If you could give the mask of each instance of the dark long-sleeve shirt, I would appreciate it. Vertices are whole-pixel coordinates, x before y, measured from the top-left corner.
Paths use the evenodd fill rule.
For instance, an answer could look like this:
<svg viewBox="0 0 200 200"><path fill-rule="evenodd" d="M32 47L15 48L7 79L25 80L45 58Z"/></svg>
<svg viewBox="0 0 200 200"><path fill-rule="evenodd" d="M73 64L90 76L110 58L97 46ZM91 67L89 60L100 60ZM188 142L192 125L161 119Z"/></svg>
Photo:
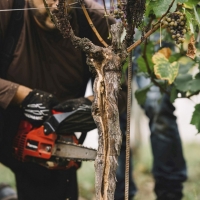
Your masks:
<svg viewBox="0 0 200 200"><path fill-rule="evenodd" d="M63 100L80 97L84 95L87 83L91 75L87 66L83 62L82 53L79 49L75 49L69 39L64 39L58 30L46 31L39 27L34 20L30 10L26 10L24 13L24 23L22 29L16 48L14 52L13 59L9 67L7 74L7 80L0 79L0 107L7 108L15 93L19 85L23 85L31 88L35 88L54 94L58 99ZM102 7L94 1L88 0L86 3L87 7L92 9L88 9L89 14L95 26L98 30L100 34L105 40L108 36L108 32L106 24L106 21ZM1 40L4 40L9 22L11 12L0 12L0 19L1 29L0 36ZM7 1L0 1L0 9L11 9L12 7L13 0ZM124 91L120 91L119 101L121 102L120 106L126 105L126 94ZM77 24L73 15L71 23L76 35L77 35L79 26ZM92 31L92 37L88 38L96 45L101 45L94 33ZM114 20L110 19L110 23L114 23ZM26 7L28 7L28 3L26 3Z"/></svg>

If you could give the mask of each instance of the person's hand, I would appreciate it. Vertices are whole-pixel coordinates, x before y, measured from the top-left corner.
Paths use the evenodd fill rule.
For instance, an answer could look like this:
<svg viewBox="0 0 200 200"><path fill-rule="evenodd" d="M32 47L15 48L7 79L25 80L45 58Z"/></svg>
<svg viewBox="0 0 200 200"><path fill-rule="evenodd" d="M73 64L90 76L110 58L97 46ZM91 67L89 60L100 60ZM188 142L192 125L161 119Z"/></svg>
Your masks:
<svg viewBox="0 0 200 200"><path fill-rule="evenodd" d="M57 105L59 102L53 95L46 92L35 89L34 89L25 97L21 104L21 108L22 107L25 120L29 121L33 126L37 127L43 124L44 121L52 114L51 110L53 106Z"/></svg>
<svg viewBox="0 0 200 200"><path fill-rule="evenodd" d="M80 98L67 100L53 107L54 110L62 112L69 112L75 110L79 108L85 108L83 107L91 109L92 102L88 99L83 97Z"/></svg>

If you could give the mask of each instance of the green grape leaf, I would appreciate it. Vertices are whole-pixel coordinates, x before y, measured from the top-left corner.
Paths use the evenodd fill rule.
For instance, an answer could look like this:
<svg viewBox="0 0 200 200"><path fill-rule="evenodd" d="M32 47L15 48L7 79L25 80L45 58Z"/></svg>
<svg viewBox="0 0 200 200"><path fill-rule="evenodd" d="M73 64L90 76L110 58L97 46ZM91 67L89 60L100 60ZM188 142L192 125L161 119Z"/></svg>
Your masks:
<svg viewBox="0 0 200 200"><path fill-rule="evenodd" d="M199 26L200 24L200 19L199 14L198 14L196 9L194 5L193 6L194 11L195 15L195 18L198 24Z"/></svg>
<svg viewBox="0 0 200 200"><path fill-rule="evenodd" d="M188 0L177 0L177 3L183 3L188 2Z"/></svg>
<svg viewBox="0 0 200 200"><path fill-rule="evenodd" d="M190 90L191 92L195 92L200 91L200 79L194 79L189 82L190 86Z"/></svg>
<svg viewBox="0 0 200 200"><path fill-rule="evenodd" d="M194 93L198 91L200 91L200 73L199 73L195 76L195 78L191 77L193 76L189 74L179 74L176 79L174 83L174 84L179 91L184 92L190 91L190 92Z"/></svg>
<svg viewBox="0 0 200 200"><path fill-rule="evenodd" d="M196 73L195 79L191 80L190 83L190 90L191 92L195 92L200 91L200 73L198 73L197 75Z"/></svg>
<svg viewBox="0 0 200 200"><path fill-rule="evenodd" d="M152 0L147 0L146 3L146 7L145 16L148 17L151 13L154 14L152 3Z"/></svg>
<svg viewBox="0 0 200 200"><path fill-rule="evenodd" d="M152 61L152 53L148 53L146 54L147 58L147 61L149 65L151 71L153 71L153 67L154 65Z"/></svg>
<svg viewBox="0 0 200 200"><path fill-rule="evenodd" d="M147 71L146 63L145 62L143 58L142 57L141 55L137 60L138 68L138 72L142 72L146 73Z"/></svg>
<svg viewBox="0 0 200 200"><path fill-rule="evenodd" d="M180 92L185 92L189 91L191 87L190 82L192 79L192 75L188 74L179 74L176 78L174 82L174 84L177 90L182 91Z"/></svg>
<svg viewBox="0 0 200 200"><path fill-rule="evenodd" d="M169 6L171 3L171 1L162 0L159 0L155 1L151 1L148 6L150 6L156 16L159 17L163 15L168 10ZM176 7L176 3L174 3L170 11L173 12L175 11Z"/></svg>
<svg viewBox="0 0 200 200"><path fill-rule="evenodd" d="M179 74L186 74L195 64L194 60L193 60L190 58L186 56L182 56L178 61L180 66L179 67Z"/></svg>
<svg viewBox="0 0 200 200"><path fill-rule="evenodd" d="M200 130L200 104L197 104L195 107L195 109L192 115L192 120L191 118L190 124L194 125L198 131L199 134Z"/></svg>
<svg viewBox="0 0 200 200"><path fill-rule="evenodd" d="M147 93L150 89L153 84L151 82L150 84L143 88L139 89L136 90L135 95L136 98L139 105L140 104L141 105L145 103L146 99L146 95Z"/></svg>
<svg viewBox="0 0 200 200"><path fill-rule="evenodd" d="M175 53L169 57L169 62L173 62L178 60L181 56L180 53Z"/></svg>
<svg viewBox="0 0 200 200"><path fill-rule="evenodd" d="M146 8L145 15L147 18L150 14L150 13L154 12L153 11L150 5L149 7L147 3L146 5Z"/></svg>
<svg viewBox="0 0 200 200"><path fill-rule="evenodd" d="M194 22L194 18L192 14L188 11L186 10L185 12L187 20L187 22L186 22L188 27L190 28L190 32L194 34L194 30L195 30L193 23Z"/></svg>
<svg viewBox="0 0 200 200"><path fill-rule="evenodd" d="M163 80L167 80L168 82L168 84L172 84L174 81L178 73L179 67L179 63L177 62L170 63L166 57L161 53L157 52L159 53L154 54L154 56L152 58L154 64L154 72L157 78Z"/></svg>
<svg viewBox="0 0 200 200"><path fill-rule="evenodd" d="M195 75L195 79L200 79L200 72Z"/></svg>
<svg viewBox="0 0 200 200"><path fill-rule="evenodd" d="M200 0L190 0L186 2L182 2L184 3L184 7L191 9L193 9L193 5L195 5L196 6L199 1Z"/></svg>
<svg viewBox="0 0 200 200"><path fill-rule="evenodd" d="M178 93L178 91L175 86L173 86L170 91L170 99L171 103L173 103L177 97Z"/></svg>

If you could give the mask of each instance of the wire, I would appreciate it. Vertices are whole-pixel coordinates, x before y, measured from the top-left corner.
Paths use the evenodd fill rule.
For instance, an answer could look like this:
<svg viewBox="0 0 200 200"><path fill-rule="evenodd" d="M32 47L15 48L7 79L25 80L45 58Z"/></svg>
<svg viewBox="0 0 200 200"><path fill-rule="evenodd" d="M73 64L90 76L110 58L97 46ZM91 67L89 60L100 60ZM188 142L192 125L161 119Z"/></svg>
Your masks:
<svg viewBox="0 0 200 200"><path fill-rule="evenodd" d="M0 10L0 12L12 11L27 10L32 10L41 9L45 9L45 7L42 7L38 8L31 8L17 9L6 9ZM85 9L92 10L105 10L103 8L101 9L87 8ZM70 8L79 9L83 9L80 7L76 7L70 6ZM50 8L57 8L55 7L47 7Z"/></svg>
<svg viewBox="0 0 200 200"><path fill-rule="evenodd" d="M41 7L37 8L30 8L16 9L6 9L0 10L0 12L16 11L25 10L34 10L41 9L45 9L45 7ZM80 3L78 1L67 5L67 7L69 7L75 9L83 9L81 7L73 6L74 5ZM101 9L97 8L85 8L88 10L104 10L104 8ZM50 9L51 8L58 8L56 7L46 7ZM106 8L107 10L111 10L111 8L107 7Z"/></svg>
<svg viewBox="0 0 200 200"><path fill-rule="evenodd" d="M42 7L38 8L30 8L16 9L6 9L0 10L0 12L16 11L25 10L32 10L41 9L45 9L45 7ZM88 10L104 10L104 8L100 9L90 8L85 8ZM69 5L70 8L79 9L83 9L81 7L77 7L71 6ZM51 9L52 8L57 8L55 7L46 7ZM110 8L109 8L106 10L110 10Z"/></svg>

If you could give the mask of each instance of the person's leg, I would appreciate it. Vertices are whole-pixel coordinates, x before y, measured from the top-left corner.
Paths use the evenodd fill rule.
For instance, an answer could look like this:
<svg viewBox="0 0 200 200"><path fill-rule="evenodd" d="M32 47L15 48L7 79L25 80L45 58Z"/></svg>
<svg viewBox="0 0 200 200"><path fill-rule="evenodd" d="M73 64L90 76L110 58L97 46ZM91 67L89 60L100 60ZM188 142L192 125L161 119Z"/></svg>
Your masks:
<svg viewBox="0 0 200 200"><path fill-rule="evenodd" d="M120 125L122 133L122 144L120 154L118 158L118 166L116 174L116 180L117 178L115 194L114 200L124 200L125 190L125 175L126 151L126 134L125 136L126 128L126 113L124 113L124 114L120 116ZM131 151L130 153L129 178L129 198L130 200L133 199L133 198L136 193L136 186L135 186L132 174L133 170L132 159Z"/></svg>
<svg viewBox="0 0 200 200"><path fill-rule="evenodd" d="M67 200L65 199L72 200L78 200L78 189L77 184L76 169L62 170L49 170L43 167L38 165L39 164L26 163L20 170L20 168L16 171L15 171L17 187L18 195L19 200L55 200Z"/></svg>
<svg viewBox="0 0 200 200"><path fill-rule="evenodd" d="M165 94L161 101L158 111L155 116L152 122L151 127L151 139L152 151L154 156L153 167L153 174L156 182L155 187L155 191L159 200L168 199L174 199L178 200L182 198L182 190L183 188L182 183L186 180L187 176L186 164L183 155L182 146L176 121L176 118L173 113L175 109L171 103L168 96Z"/></svg>
<svg viewBox="0 0 200 200"><path fill-rule="evenodd" d="M153 87L149 93L148 91L146 102L144 106L145 111L150 121L149 126L150 124L151 138L150 136L153 156L153 167L152 171L155 179L155 191L158 200L172 200L170 199L179 200L182 198L182 191L183 187L182 184L187 178L187 173L186 164L183 155L181 141L176 121L176 118L173 113L175 109L172 103L171 103L168 95L164 95L160 100L160 95L158 87Z"/></svg>

